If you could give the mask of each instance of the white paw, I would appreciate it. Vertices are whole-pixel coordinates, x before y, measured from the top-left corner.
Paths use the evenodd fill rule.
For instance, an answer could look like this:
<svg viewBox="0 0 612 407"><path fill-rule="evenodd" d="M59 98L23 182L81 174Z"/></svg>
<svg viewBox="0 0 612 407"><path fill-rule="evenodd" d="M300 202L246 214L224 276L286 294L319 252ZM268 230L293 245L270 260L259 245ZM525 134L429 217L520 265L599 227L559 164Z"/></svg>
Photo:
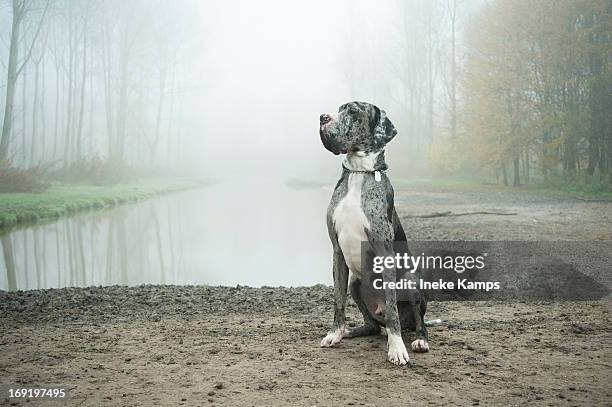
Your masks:
<svg viewBox="0 0 612 407"><path fill-rule="evenodd" d="M337 344L340 343L343 337L345 330L343 327L330 332L325 336L321 342L320 346L323 347L332 347Z"/></svg>
<svg viewBox="0 0 612 407"><path fill-rule="evenodd" d="M422 339L417 339L411 343L411 348L413 352L422 353L428 352L429 351L429 347L428 342Z"/></svg>
<svg viewBox="0 0 612 407"><path fill-rule="evenodd" d="M409 359L408 353L401 337L401 335L395 334L391 334L387 329L388 345L388 360L395 365L404 365L408 363Z"/></svg>

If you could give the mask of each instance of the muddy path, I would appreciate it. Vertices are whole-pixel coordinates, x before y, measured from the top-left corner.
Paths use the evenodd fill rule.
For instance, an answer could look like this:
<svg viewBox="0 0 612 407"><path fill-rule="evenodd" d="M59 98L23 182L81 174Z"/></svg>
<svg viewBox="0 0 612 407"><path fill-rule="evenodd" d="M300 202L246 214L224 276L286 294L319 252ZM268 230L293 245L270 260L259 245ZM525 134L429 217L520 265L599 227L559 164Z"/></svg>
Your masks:
<svg viewBox="0 0 612 407"><path fill-rule="evenodd" d="M109 288L41 291L24 294L2 294L2 308L0 372L3 384L21 387L57 385L70 389L67 405L190 405L382 405L496 405L609 405L612 399L609 388L611 342L609 300L558 303L532 302L431 302L428 316L448 321L443 325L430 328L431 353L411 355L411 365L399 369L387 363L384 336L346 340L336 349L320 349L318 344L332 317L331 288L320 286L297 289L247 289L179 287ZM350 326L359 323L358 312L351 301L348 314ZM31 400L27 405L48 405L49 401ZM26 405L24 401L4 400L11 405Z"/></svg>
<svg viewBox="0 0 612 407"><path fill-rule="evenodd" d="M445 324L430 328L431 353L410 355L411 365L399 369L387 363L384 336L346 340L337 349L321 349L318 345L332 318L332 293L330 287L281 288L144 286L49 290L10 293L0 292L0 384L3 392L0 405L50 405L50 401L6 399L6 387L54 386L68 388L69 399L51 404L92 406L209 405L467 405L611 405L612 397L609 384L612 373L612 330L610 326L610 296L590 301L433 301L428 308L428 319L441 318ZM397 190L398 210L411 239L582 240L609 239L612 232L610 204L560 200L507 194L475 194ZM516 216L475 215L462 217L414 218L410 216L439 211L461 212L484 208L518 212ZM348 313L350 326L361 323L356 306L349 300ZM592 277L609 289L609 274Z"/></svg>
<svg viewBox="0 0 612 407"><path fill-rule="evenodd" d="M566 199L513 192L466 192L432 191L402 187L397 187L395 196L397 211L411 240L535 240L556 241L560 240L577 241L612 240L612 202L584 201L573 198ZM417 218L412 216L449 211L455 213L487 210L517 213L510 216L488 215L474 215L455 217Z"/></svg>

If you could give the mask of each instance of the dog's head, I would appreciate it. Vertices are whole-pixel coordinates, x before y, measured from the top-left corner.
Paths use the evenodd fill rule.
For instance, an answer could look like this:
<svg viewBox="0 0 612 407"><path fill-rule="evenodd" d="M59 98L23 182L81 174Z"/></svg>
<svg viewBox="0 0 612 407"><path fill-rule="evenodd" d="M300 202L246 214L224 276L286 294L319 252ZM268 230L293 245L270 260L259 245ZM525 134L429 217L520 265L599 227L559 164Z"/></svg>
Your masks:
<svg viewBox="0 0 612 407"><path fill-rule="evenodd" d="M319 131L322 142L326 149L337 155L341 154L361 152L368 153L377 152L383 149L388 142L397 134L395 127L387 117L385 112L376 106L369 103L356 101L344 104L340 107L337 115L324 114L320 115L320 127Z"/></svg>

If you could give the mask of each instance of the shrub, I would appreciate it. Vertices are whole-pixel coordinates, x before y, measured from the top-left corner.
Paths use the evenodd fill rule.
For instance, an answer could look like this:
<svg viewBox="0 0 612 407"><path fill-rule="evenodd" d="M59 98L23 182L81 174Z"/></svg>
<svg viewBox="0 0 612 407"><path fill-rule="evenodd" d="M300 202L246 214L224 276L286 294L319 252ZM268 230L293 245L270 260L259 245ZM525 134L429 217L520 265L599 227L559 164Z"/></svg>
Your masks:
<svg viewBox="0 0 612 407"><path fill-rule="evenodd" d="M47 189L48 184L44 179L38 166L26 169L19 169L8 166L0 166L0 193L15 192L42 192Z"/></svg>
<svg viewBox="0 0 612 407"><path fill-rule="evenodd" d="M55 179L65 182L78 182L91 183L99 185L107 184L111 184L128 181L131 177L131 170L123 161L118 159L105 158L95 155L91 157L82 159L72 162L64 168L55 171L50 175Z"/></svg>

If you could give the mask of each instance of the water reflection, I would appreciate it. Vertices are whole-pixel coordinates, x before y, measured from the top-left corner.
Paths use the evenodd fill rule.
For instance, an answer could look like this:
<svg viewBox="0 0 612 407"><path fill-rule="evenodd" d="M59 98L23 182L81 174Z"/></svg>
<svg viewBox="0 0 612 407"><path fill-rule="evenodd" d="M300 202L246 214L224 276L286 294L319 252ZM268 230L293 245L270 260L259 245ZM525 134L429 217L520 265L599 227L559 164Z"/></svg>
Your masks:
<svg viewBox="0 0 612 407"><path fill-rule="evenodd" d="M331 282L329 246L324 216L330 192L319 188L295 190L284 186L281 180L244 179L239 181L222 183L203 189L169 195L136 204L74 216L51 224L34 226L1 236L2 252L0 275L0 290L10 290L77 286L158 284L263 285L307 285Z"/></svg>

